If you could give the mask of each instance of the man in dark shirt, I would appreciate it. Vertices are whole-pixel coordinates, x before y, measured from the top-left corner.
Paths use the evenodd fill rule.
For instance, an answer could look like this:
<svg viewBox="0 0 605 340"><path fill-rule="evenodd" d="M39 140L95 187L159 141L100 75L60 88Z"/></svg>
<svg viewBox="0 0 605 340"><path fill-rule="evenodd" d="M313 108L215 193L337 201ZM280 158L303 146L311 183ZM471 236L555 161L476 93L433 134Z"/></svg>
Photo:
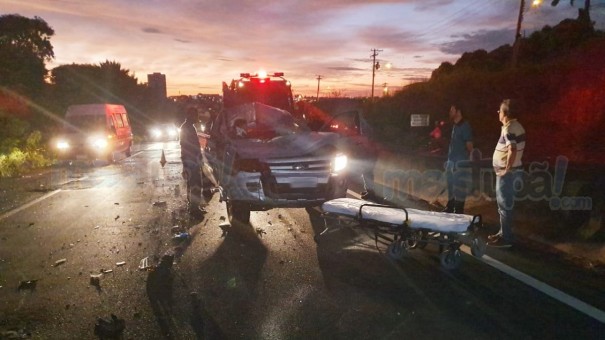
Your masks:
<svg viewBox="0 0 605 340"><path fill-rule="evenodd" d="M452 105L450 109L449 116L452 121L453 126L446 165L446 176L448 196L448 202L444 212L464 214L464 207L468 189L467 186L470 185L470 169L462 166L465 162L469 160L469 155L473 149L472 134L472 130L468 121L464 120L462 114L460 107L456 105Z"/></svg>
<svg viewBox="0 0 605 340"><path fill-rule="evenodd" d="M200 205L202 202L202 183L200 171L201 148L195 124L198 120L198 113L196 108L191 107L186 110L186 119L180 128L180 135L181 157L183 168L183 176L187 182L187 191L188 209L191 214L198 217L204 214L205 210Z"/></svg>

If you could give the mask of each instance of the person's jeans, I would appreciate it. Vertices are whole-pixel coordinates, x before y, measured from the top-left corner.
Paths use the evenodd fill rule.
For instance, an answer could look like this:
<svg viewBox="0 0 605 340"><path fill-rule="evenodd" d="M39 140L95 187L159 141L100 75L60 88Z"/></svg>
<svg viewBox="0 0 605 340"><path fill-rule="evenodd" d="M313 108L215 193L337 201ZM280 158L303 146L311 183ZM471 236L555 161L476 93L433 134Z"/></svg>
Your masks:
<svg viewBox="0 0 605 340"><path fill-rule="evenodd" d="M513 170L508 172L503 176L496 176L496 195L498 210L500 217L500 230L498 234L507 242L514 242L514 237L512 232L513 222L513 212L515 197L515 182L520 179L520 172Z"/></svg>
<svg viewBox="0 0 605 340"><path fill-rule="evenodd" d="M456 162L452 161L447 161L445 165L448 196L448 201L465 202L472 179L470 164L465 164L469 162L461 161Z"/></svg>
<svg viewBox="0 0 605 340"><path fill-rule="evenodd" d="M187 199L190 206L198 206L202 201L201 195L202 189L202 183L200 171L200 166L199 162L191 161L183 161L183 166L185 174L185 178L187 183Z"/></svg>

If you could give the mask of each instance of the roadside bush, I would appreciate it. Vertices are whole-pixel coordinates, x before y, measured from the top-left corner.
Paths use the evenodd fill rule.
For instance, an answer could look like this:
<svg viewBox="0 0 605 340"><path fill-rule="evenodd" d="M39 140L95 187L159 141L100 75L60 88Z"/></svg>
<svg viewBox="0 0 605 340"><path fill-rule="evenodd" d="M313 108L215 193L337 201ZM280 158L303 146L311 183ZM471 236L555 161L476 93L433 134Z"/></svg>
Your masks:
<svg viewBox="0 0 605 340"><path fill-rule="evenodd" d="M30 127L28 123L18 119L12 118L0 118L0 177L8 177L18 175L30 170L47 166L51 164L51 161L44 146L42 139L42 135L40 131L30 131Z"/></svg>

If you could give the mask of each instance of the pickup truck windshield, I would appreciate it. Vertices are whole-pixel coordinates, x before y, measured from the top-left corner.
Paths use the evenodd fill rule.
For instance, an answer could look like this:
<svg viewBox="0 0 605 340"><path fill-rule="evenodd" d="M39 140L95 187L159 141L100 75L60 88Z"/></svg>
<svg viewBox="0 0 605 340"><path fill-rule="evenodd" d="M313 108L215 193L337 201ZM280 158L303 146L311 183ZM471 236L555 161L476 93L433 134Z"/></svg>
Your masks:
<svg viewBox="0 0 605 340"><path fill-rule="evenodd" d="M289 112L272 107L259 103L253 103L240 106L229 111L228 118L231 134L234 138L247 139L271 139L276 137L289 135L291 134L310 131L303 121L297 121Z"/></svg>

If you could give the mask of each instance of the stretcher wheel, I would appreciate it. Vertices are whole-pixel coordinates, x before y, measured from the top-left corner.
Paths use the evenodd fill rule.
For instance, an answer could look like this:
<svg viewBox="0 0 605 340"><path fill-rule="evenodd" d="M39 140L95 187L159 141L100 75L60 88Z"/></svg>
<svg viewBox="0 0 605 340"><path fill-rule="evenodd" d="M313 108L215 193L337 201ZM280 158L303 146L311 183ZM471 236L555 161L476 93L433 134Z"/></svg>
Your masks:
<svg viewBox="0 0 605 340"><path fill-rule="evenodd" d="M405 247L408 249L413 249L417 248L419 240L415 237L413 237L405 240L404 239L405 245Z"/></svg>
<svg viewBox="0 0 605 340"><path fill-rule="evenodd" d="M458 249L454 250L450 249L447 249L440 254L440 260L441 264L444 268L448 270L452 270L457 268L460 266L461 262L461 254L459 250Z"/></svg>
<svg viewBox="0 0 605 340"><path fill-rule="evenodd" d="M417 239L418 239L416 247L419 249L425 249L428 243L427 240L427 236L426 232L422 231L418 231L417 235Z"/></svg>
<svg viewBox="0 0 605 340"><path fill-rule="evenodd" d="M403 241L396 241L392 243L387 247L387 254L391 259L396 260L401 260L405 254L406 253L406 249L404 245L403 246Z"/></svg>
<svg viewBox="0 0 605 340"><path fill-rule="evenodd" d="M477 258L481 258L485 253L486 248L487 246L486 242L482 238L477 236L477 237L473 238L471 245L471 254Z"/></svg>

